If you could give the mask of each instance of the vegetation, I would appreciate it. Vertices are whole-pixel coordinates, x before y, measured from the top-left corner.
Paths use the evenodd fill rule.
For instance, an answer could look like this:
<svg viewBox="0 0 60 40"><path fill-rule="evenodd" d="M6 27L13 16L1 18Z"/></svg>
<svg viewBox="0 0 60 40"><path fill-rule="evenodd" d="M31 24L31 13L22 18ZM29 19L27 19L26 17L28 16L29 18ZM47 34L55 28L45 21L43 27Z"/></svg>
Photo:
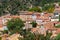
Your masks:
<svg viewBox="0 0 60 40"><path fill-rule="evenodd" d="M24 24L22 20L19 18L17 18L13 19L15 18L12 19L7 22L7 26L8 30L12 33L13 32L14 33L18 32L16 33L20 33L21 36L23 36L23 38L19 37L19 40L51 40L51 38L50 38L52 34L52 32L49 33L47 30L46 35L33 33L32 34L31 30L26 31L26 29L23 29ZM33 28L34 26L35 28L37 24L34 20L32 23ZM56 39L53 40L57 40L59 37L57 35ZM5 30L5 32L6 32L6 31Z"/></svg>
<svg viewBox="0 0 60 40"><path fill-rule="evenodd" d="M38 12L42 12L42 9L38 7L32 7L34 8L30 8L29 11Z"/></svg>
<svg viewBox="0 0 60 40"><path fill-rule="evenodd" d="M44 11L48 12L49 13L53 13L54 11L54 5L46 5L41 9Z"/></svg>
<svg viewBox="0 0 60 40"><path fill-rule="evenodd" d="M53 3L58 2L60 2L60 0L0 0L0 16L4 15L8 13L9 13L13 15L19 14L18 13L18 11L29 11L40 12L45 11L51 13L53 13L54 9L54 7ZM37 34L29 32L32 30L28 30L28 32L25 28L23 31L24 23L20 18L13 18L10 20L8 20L7 25L8 30L4 30L4 33L8 33L9 30L11 34L14 33L20 33L23 37L24 38L19 38L19 40L50 40L50 38L52 34L53 33L50 33L46 32L47 35L45 36L42 34ZM37 25L38 24L34 21L30 24L32 24L32 27L36 27ZM57 35L59 36L56 36L55 40L60 40L60 34ZM60 28L60 25L55 26L58 28ZM60 15L59 17L59 22L60 20ZM1 40L1 36L0 39ZM48 5L47 6L47 4L48 4ZM51 4L52 4L52 5L51 6ZM32 6L32 7L31 8L31 6ZM40 7L41 7L41 8L40 9Z"/></svg>
<svg viewBox="0 0 60 40"><path fill-rule="evenodd" d="M60 2L60 0L0 0L0 16L3 15L7 14L8 13L15 15L18 14L18 11L29 11L27 10L31 8L31 5L33 10L34 9L35 10L33 7L43 7L47 4L52 4L56 2ZM54 8L50 8L50 6L48 12L51 12L49 11L54 10ZM39 11L38 12L42 11L41 10L37 8ZM36 10L36 11L37 11L38 10Z"/></svg>
<svg viewBox="0 0 60 40"><path fill-rule="evenodd" d="M37 27L37 23L34 21L30 24L32 24L32 27Z"/></svg>
<svg viewBox="0 0 60 40"><path fill-rule="evenodd" d="M60 24L59 24L54 27L59 28L60 28Z"/></svg>
<svg viewBox="0 0 60 40"><path fill-rule="evenodd" d="M4 30L3 33L4 35L5 33L8 34L8 30Z"/></svg>
<svg viewBox="0 0 60 40"><path fill-rule="evenodd" d="M60 40L60 34L58 34L55 38L54 40Z"/></svg>
<svg viewBox="0 0 60 40"><path fill-rule="evenodd" d="M22 37L24 38L20 38L19 36L19 40L36 40L36 38L34 34L30 32L26 32L26 34Z"/></svg>
<svg viewBox="0 0 60 40"><path fill-rule="evenodd" d="M53 33L48 33L48 31L45 33L48 35L44 36L43 34L35 34L28 31L25 35L25 36L22 37L24 38L19 38L19 40L50 40L50 38L52 34Z"/></svg>
<svg viewBox="0 0 60 40"><path fill-rule="evenodd" d="M24 25L23 21L19 18L15 18L14 20L14 18L10 20L7 22L7 27L10 32L17 33L15 32L19 33L21 29L22 30L24 26Z"/></svg>

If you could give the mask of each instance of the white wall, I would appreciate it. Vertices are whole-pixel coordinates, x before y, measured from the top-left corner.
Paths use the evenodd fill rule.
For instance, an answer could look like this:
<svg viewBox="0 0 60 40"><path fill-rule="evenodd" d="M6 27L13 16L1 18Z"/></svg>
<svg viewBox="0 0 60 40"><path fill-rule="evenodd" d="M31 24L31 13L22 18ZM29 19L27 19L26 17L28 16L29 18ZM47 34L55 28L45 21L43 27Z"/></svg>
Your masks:
<svg viewBox="0 0 60 40"><path fill-rule="evenodd" d="M51 19L51 21L59 21L59 19Z"/></svg>

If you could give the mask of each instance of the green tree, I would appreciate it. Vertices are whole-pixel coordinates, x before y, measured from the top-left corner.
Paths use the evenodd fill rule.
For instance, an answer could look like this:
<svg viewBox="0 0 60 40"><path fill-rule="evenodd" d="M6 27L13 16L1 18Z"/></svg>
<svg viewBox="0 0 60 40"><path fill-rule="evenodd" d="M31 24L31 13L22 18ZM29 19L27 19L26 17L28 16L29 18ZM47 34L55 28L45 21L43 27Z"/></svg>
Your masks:
<svg viewBox="0 0 60 40"><path fill-rule="evenodd" d="M60 28L60 24L59 24L54 27L59 28Z"/></svg>
<svg viewBox="0 0 60 40"><path fill-rule="evenodd" d="M7 14L6 12L8 11L7 8L9 4L9 0L1 0L0 3L0 16Z"/></svg>
<svg viewBox="0 0 60 40"><path fill-rule="evenodd" d="M19 14L18 11L28 11L28 9L32 11L39 12L43 11L39 8L37 7L36 9L36 6L44 7L46 4L52 4L56 2L60 2L60 0L0 0L0 16L3 15L7 14L6 13L6 12L10 13L14 15ZM49 6L48 12L52 12L51 11L53 12L54 8L50 8ZM34 6L34 8L29 9L31 6L31 4L33 8ZM46 9L48 8L47 6Z"/></svg>
<svg viewBox="0 0 60 40"><path fill-rule="evenodd" d="M50 38L52 34L52 32L49 33L47 30L46 33L45 40L50 40Z"/></svg>
<svg viewBox="0 0 60 40"><path fill-rule="evenodd" d="M7 22L7 27L10 32L14 32L14 33L18 32L19 34L20 30L22 30L24 26L24 22L19 18L13 18Z"/></svg>
<svg viewBox="0 0 60 40"><path fill-rule="evenodd" d="M4 30L3 33L6 34L4 33L8 34L8 30Z"/></svg>
<svg viewBox="0 0 60 40"><path fill-rule="evenodd" d="M32 27L37 27L37 23L34 21L31 23L29 24L32 24Z"/></svg>
<svg viewBox="0 0 60 40"><path fill-rule="evenodd" d="M44 34L38 34L32 33L29 31L25 31L27 30L23 31L24 32L23 37L24 38L20 38L19 36L19 40L50 40L50 38L52 34L53 33L49 33L47 30L46 35L45 37Z"/></svg>
<svg viewBox="0 0 60 40"><path fill-rule="evenodd" d="M29 8L29 11L38 12L43 12L41 11L43 10L38 7L32 7L34 8Z"/></svg>
<svg viewBox="0 0 60 40"><path fill-rule="evenodd" d="M35 39L35 35L29 31L24 31L23 38L20 38L19 36L19 40L34 40Z"/></svg>
<svg viewBox="0 0 60 40"><path fill-rule="evenodd" d="M34 34L30 32L28 34L27 32L26 38L25 36L24 40L34 40L35 38Z"/></svg>
<svg viewBox="0 0 60 40"><path fill-rule="evenodd" d="M7 9L9 12L10 13L13 15L14 15L18 14L18 10L20 10L19 6L20 8L20 1L18 0L19 1L15 0L10 0L9 3L9 7Z"/></svg>
<svg viewBox="0 0 60 40"><path fill-rule="evenodd" d="M60 34L58 34L55 38L54 40L60 40Z"/></svg>
<svg viewBox="0 0 60 40"><path fill-rule="evenodd" d="M48 12L49 13L53 13L54 11L54 5L46 5L41 9L44 11Z"/></svg>

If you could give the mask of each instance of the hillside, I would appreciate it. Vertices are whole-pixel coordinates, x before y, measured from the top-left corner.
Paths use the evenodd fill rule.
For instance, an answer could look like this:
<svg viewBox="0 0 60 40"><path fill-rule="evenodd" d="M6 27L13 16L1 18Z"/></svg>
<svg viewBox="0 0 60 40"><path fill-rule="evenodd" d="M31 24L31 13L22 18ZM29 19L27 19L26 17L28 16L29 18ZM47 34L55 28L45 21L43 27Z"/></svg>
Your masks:
<svg viewBox="0 0 60 40"><path fill-rule="evenodd" d="M52 4L56 2L60 2L60 0L0 0L0 16L3 15L7 14L8 13L15 14L19 12L17 11L28 11L28 9L34 7L38 7L36 6L42 7L46 4Z"/></svg>

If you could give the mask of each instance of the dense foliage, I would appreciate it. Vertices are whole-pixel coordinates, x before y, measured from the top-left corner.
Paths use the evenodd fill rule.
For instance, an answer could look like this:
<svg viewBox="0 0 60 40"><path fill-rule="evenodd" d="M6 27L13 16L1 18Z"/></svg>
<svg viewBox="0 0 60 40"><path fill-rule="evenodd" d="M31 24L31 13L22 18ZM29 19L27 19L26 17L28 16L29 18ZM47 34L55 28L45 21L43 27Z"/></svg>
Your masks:
<svg viewBox="0 0 60 40"><path fill-rule="evenodd" d="M54 40L60 40L60 34L58 34L55 38Z"/></svg>
<svg viewBox="0 0 60 40"><path fill-rule="evenodd" d="M59 28L60 28L60 24L59 24L54 27Z"/></svg>
<svg viewBox="0 0 60 40"><path fill-rule="evenodd" d="M34 21L31 23L29 24L32 24L32 27L37 27L37 23Z"/></svg>
<svg viewBox="0 0 60 40"><path fill-rule="evenodd" d="M54 11L54 5L46 5L41 9L44 11L48 12L49 13L53 13Z"/></svg>
<svg viewBox="0 0 60 40"><path fill-rule="evenodd" d="M15 18L14 20L14 18L10 20L7 22L7 27L10 32L14 32L14 33L18 32L19 34L20 30L22 30L24 26L24 25L23 21L19 18Z"/></svg>
<svg viewBox="0 0 60 40"><path fill-rule="evenodd" d="M50 40L51 35L53 34L51 33L46 32L47 35L45 36L42 34L35 34L28 31L25 35L25 36L22 37L24 38L19 38L19 40Z"/></svg>
<svg viewBox="0 0 60 40"><path fill-rule="evenodd" d="M10 13L16 15L14 14L18 14L18 11L23 11L21 10L25 11L32 7L36 7L39 6L44 7L45 4L53 4L55 2L60 2L60 0L0 0L0 16L5 14ZM52 8L52 10L53 10L53 9Z"/></svg>
<svg viewBox="0 0 60 40"><path fill-rule="evenodd" d="M38 7L32 7L34 8L30 8L29 11L36 12L42 12L42 9Z"/></svg>

